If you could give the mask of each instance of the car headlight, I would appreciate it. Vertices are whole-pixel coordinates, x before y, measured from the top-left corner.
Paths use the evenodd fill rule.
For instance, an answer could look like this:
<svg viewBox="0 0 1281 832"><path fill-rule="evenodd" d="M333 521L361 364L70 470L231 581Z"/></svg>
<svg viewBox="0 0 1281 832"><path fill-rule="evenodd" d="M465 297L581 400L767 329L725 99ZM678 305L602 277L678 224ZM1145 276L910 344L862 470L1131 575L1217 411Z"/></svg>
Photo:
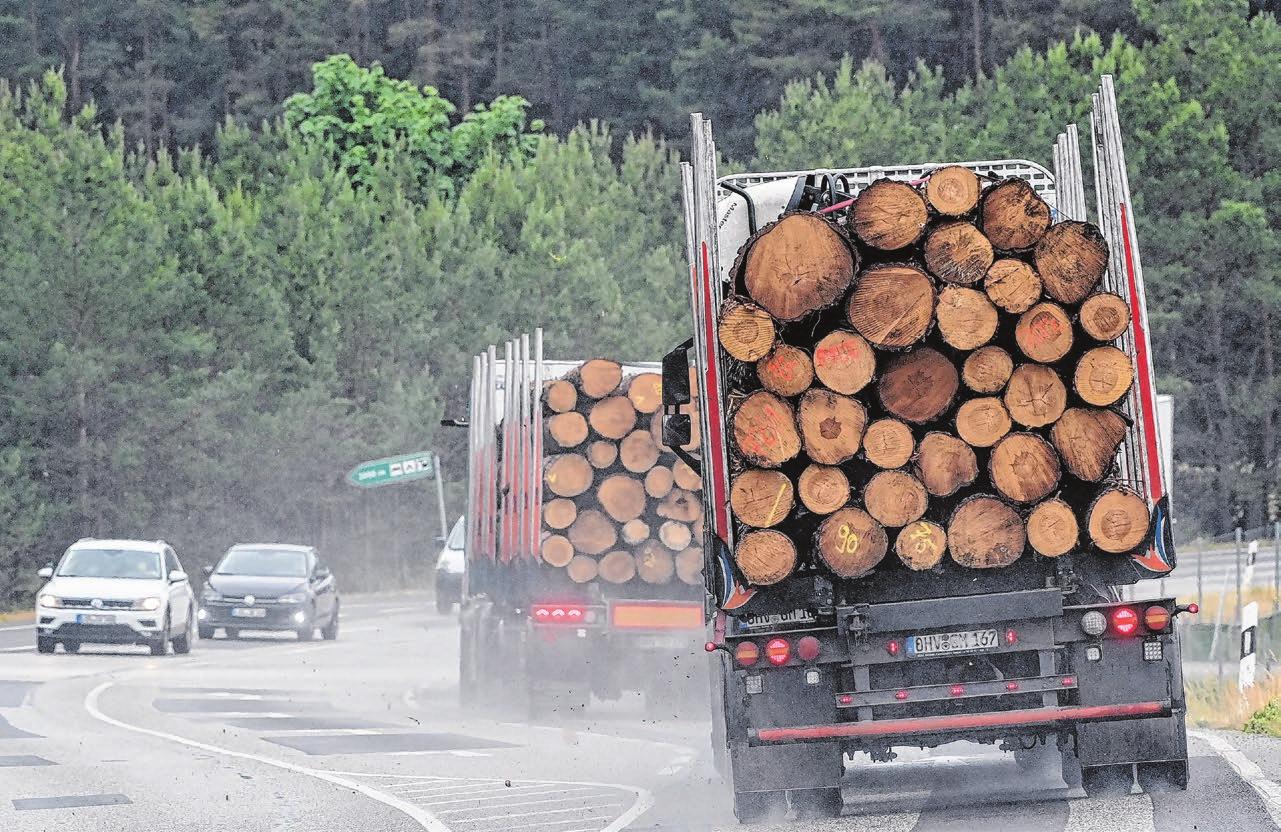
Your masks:
<svg viewBox="0 0 1281 832"><path fill-rule="evenodd" d="M135 610L152 611L157 610L161 604L161 599L156 597L149 597L134 601L131 608Z"/></svg>
<svg viewBox="0 0 1281 832"><path fill-rule="evenodd" d="M297 604L304 603L307 599L305 593L299 592L284 595L279 597L278 602L286 604Z"/></svg>
<svg viewBox="0 0 1281 832"><path fill-rule="evenodd" d="M62 606L62 601L60 597L50 594L41 594L38 598L38 605L43 607L52 608L58 608Z"/></svg>

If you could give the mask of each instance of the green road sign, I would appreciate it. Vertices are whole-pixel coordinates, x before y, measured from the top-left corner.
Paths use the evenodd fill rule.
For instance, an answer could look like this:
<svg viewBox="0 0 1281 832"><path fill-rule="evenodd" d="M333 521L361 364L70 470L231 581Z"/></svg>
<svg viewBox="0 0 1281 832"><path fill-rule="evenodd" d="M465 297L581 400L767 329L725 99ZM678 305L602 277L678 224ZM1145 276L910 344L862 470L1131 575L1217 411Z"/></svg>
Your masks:
<svg viewBox="0 0 1281 832"><path fill-rule="evenodd" d="M350 483L358 487L369 488L435 477L434 453L428 451L363 462L351 470L347 476Z"/></svg>

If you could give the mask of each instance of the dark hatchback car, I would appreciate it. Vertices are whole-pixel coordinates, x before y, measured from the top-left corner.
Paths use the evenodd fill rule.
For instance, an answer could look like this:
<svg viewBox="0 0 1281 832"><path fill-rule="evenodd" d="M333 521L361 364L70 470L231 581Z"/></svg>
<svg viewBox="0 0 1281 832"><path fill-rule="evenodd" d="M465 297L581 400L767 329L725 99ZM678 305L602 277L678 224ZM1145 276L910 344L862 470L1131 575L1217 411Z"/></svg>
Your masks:
<svg viewBox="0 0 1281 832"><path fill-rule="evenodd" d="M334 577L320 559L314 547L289 544L239 544L230 548L214 567L204 569L207 576L198 614L199 638L212 638L216 629L222 628L228 638L236 638L242 630L296 632L300 640L310 640L318 627L326 640L336 639L339 631L340 601Z"/></svg>

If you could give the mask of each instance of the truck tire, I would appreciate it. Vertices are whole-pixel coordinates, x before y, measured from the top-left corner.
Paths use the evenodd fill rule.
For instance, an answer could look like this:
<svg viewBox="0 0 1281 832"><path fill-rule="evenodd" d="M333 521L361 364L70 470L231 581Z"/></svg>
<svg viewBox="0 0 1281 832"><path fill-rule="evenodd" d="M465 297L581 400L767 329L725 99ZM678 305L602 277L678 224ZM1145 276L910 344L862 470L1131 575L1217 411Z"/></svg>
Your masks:
<svg viewBox="0 0 1281 832"><path fill-rule="evenodd" d="M1155 763L1139 763L1138 774L1139 783L1145 793L1168 793L1187 790L1188 780L1188 762L1185 758L1181 760Z"/></svg>
<svg viewBox="0 0 1281 832"><path fill-rule="evenodd" d="M746 824L760 822L772 816L782 817L786 809L785 792L735 792L733 799L733 812L740 824Z"/></svg>
<svg viewBox="0 0 1281 832"><path fill-rule="evenodd" d="M55 652L56 642L54 639L42 636L38 636L36 646L37 652L43 654L51 654Z"/></svg>

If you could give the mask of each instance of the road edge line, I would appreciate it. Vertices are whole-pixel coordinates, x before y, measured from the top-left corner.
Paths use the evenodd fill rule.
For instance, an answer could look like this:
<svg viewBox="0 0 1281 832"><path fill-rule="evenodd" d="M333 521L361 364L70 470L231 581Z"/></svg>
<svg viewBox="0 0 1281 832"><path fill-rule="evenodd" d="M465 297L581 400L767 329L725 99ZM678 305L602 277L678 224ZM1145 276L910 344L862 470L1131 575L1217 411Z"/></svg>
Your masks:
<svg viewBox="0 0 1281 832"><path fill-rule="evenodd" d="M1258 765L1226 739L1218 735L1198 730L1192 730L1187 733L1207 743L1213 751L1226 761L1237 773L1261 797L1265 808L1274 824L1281 828L1281 786L1267 777Z"/></svg>
<svg viewBox="0 0 1281 832"><path fill-rule="evenodd" d="M402 813L432 832L452 832L449 828L434 815L425 809L372 788L365 784L318 769L314 769L260 755L228 749L169 733L130 724L106 715L98 706L98 701L102 693L117 683L107 680L91 690L85 697L84 704L87 712L98 721L125 730L161 739L223 756L252 761L306 776L355 791Z"/></svg>

